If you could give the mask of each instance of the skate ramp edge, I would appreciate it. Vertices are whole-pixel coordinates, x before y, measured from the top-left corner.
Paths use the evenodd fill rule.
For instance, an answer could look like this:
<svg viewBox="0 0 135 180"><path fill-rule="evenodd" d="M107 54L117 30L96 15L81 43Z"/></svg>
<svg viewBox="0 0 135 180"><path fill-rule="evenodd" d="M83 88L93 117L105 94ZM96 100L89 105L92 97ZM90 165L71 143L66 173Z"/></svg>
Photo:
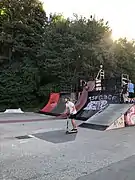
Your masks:
<svg viewBox="0 0 135 180"><path fill-rule="evenodd" d="M128 122L130 121L129 125L135 125L135 105L131 104L110 104L104 111L100 113L96 113L95 115L90 118L85 122L79 125L79 127L88 128L96 130L98 130L102 131L115 129L124 128L127 120L128 118Z"/></svg>

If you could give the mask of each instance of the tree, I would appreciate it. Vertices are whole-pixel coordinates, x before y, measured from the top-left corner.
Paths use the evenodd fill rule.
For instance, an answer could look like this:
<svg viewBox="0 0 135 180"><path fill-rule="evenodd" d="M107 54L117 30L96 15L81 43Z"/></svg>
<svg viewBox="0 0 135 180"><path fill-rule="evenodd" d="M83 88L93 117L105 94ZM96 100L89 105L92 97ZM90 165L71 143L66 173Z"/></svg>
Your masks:
<svg viewBox="0 0 135 180"><path fill-rule="evenodd" d="M1 54L6 54L8 58L5 60L1 60L1 73L0 77L1 85L1 103L6 104L8 101L9 106L28 103L32 103L29 101L34 101L36 100L38 84L40 80L40 73L37 66L39 53L41 48L43 48L43 41L42 36L43 38L44 33L46 18L46 14L43 9L42 5L39 1L35 0L24 0L20 1L16 0L2 0L0 4L1 14L0 19L1 23L0 28L1 34L0 38L1 48Z"/></svg>
<svg viewBox="0 0 135 180"><path fill-rule="evenodd" d="M135 81L135 76L134 72L135 66L135 42L133 41L127 41L127 40L125 37L124 39L120 38L120 39L114 42L113 46L113 50L115 53L116 64L117 68L116 67L117 72L122 73L124 73L129 74L131 79Z"/></svg>
<svg viewBox="0 0 135 180"><path fill-rule="evenodd" d="M79 78L83 78L87 80L91 78L94 79L99 69L100 64L103 64L107 77L111 77L121 73L127 73L135 80L134 70L135 66L134 57L135 59L135 53L134 42L130 42L125 39L120 39L114 43L111 37L111 30L108 23L102 19L98 20L92 16L88 18L76 16L73 20L68 18L66 19L60 14L52 14L48 17L47 17L42 5L38 0L1 0L0 5L0 80L1 84L0 89L1 97L0 106L12 107L19 106L24 107L32 105L37 106L45 100L48 95L49 91L60 91L60 86L64 84L68 85L68 86L76 84Z"/></svg>

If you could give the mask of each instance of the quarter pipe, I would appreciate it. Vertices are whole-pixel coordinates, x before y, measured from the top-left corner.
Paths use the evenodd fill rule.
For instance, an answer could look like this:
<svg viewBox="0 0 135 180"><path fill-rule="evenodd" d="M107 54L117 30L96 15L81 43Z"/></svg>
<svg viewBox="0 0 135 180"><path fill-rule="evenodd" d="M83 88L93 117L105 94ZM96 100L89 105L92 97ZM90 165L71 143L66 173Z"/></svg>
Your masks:
<svg viewBox="0 0 135 180"><path fill-rule="evenodd" d="M57 118L65 118L67 117L65 113L63 112L65 112L65 108L64 97L70 97L70 94L68 93L52 93L50 96L50 98L47 104L44 108L39 111L39 113L48 114L48 115L57 116ZM93 89L94 91L95 85L95 81L89 81L87 84L87 88L84 88L82 92L80 97L75 105L78 112L79 111L80 111L85 105L87 101L88 97L88 92L92 91Z"/></svg>
<svg viewBox="0 0 135 180"><path fill-rule="evenodd" d="M64 98L69 96L69 94L67 93L52 93L50 96L50 98L47 104L44 108L39 111L39 113L48 114L46 115L58 116L65 111L65 107Z"/></svg>

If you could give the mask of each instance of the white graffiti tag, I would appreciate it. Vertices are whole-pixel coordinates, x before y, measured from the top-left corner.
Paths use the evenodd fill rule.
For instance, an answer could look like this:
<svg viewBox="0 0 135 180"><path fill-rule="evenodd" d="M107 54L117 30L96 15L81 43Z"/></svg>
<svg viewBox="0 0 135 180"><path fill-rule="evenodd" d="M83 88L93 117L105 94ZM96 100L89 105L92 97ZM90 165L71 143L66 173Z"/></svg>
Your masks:
<svg viewBox="0 0 135 180"><path fill-rule="evenodd" d="M100 110L104 109L107 105L107 101L106 100L102 100L100 101L92 101L89 103L87 105L84 109L85 110Z"/></svg>
<svg viewBox="0 0 135 180"><path fill-rule="evenodd" d="M92 101L93 101L100 100L98 101L104 100L108 100L114 102L118 101L117 100L117 96L109 94L110 95L105 95L91 96L88 98Z"/></svg>

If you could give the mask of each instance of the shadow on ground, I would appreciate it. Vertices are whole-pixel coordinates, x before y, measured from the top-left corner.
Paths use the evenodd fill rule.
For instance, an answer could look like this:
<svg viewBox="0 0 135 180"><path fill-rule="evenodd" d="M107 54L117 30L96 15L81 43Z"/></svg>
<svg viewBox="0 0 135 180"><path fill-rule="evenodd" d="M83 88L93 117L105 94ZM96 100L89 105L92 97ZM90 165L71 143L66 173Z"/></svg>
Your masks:
<svg viewBox="0 0 135 180"><path fill-rule="evenodd" d="M35 137L40 139L43 140L54 143L62 143L70 141L74 141L76 137L76 134L67 134L66 135L65 130L54 130L56 131L52 131L41 133L33 134L34 137L35 135Z"/></svg>

